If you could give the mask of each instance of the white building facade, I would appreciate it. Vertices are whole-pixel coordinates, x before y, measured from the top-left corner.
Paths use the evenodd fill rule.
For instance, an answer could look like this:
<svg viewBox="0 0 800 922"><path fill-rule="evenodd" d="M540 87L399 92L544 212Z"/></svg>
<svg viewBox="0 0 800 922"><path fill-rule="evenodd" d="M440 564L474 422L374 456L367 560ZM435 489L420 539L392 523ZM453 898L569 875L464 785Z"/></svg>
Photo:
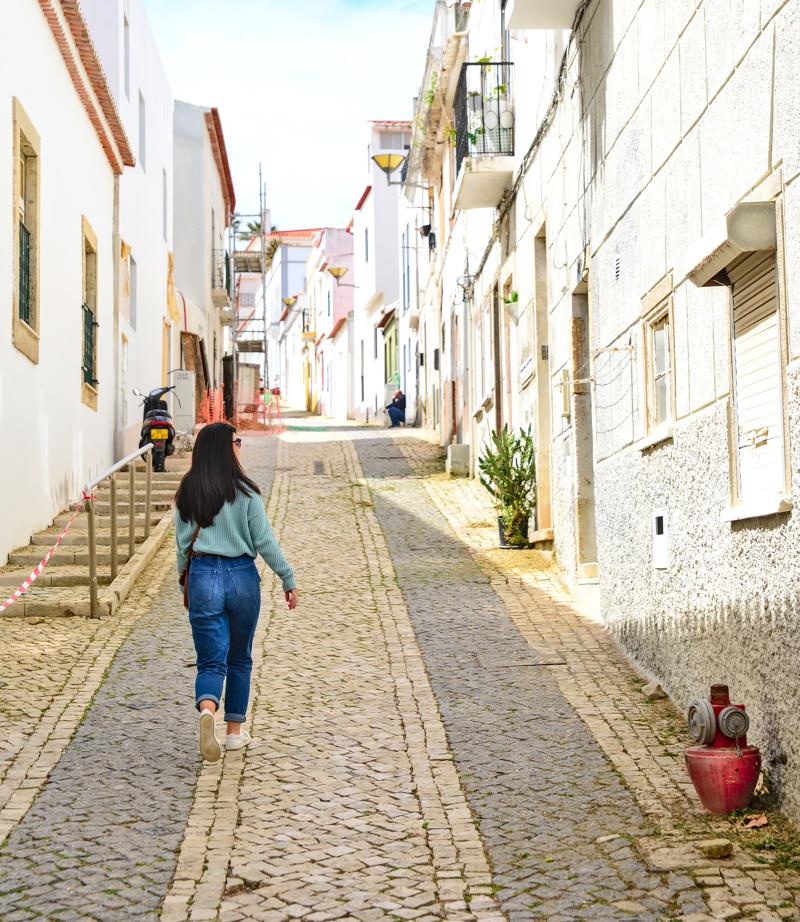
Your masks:
<svg viewBox="0 0 800 922"><path fill-rule="evenodd" d="M369 165L368 181L354 211L352 222L354 273L357 286L354 298L353 342L354 364L354 417L366 423L384 425L386 420L385 408L394 389L400 386L398 310L400 295L400 177L386 175L372 157L381 153L405 155L411 136L411 122L382 120L370 122L368 147Z"/></svg>
<svg viewBox="0 0 800 922"><path fill-rule="evenodd" d="M8 321L0 345L0 432L5 449L0 460L0 480L8 486L0 528L0 562L82 493L80 486L113 461L115 388L114 340L119 229L116 219L120 176L135 160L84 19L75 5L25 1L0 8L0 88L5 116L0 122L0 166L8 196L7 220L0 222L0 248L7 256L0 269ZM29 79L32 57L47 81Z"/></svg>
<svg viewBox="0 0 800 922"><path fill-rule="evenodd" d="M218 109L176 101L174 107L174 236L175 246L174 277L181 335L180 348L180 366L194 372L196 400L200 406L207 391L218 392L223 384L223 356L230 354L230 333L228 328L235 318L231 302L232 282L232 266L227 232L235 206L235 196Z"/></svg>
<svg viewBox="0 0 800 922"><path fill-rule="evenodd" d="M745 702L771 778L789 812L800 816L800 721L792 705L798 649L795 536L800 402L797 397L800 313L796 290L800 269L800 133L796 93L800 8L797 1L737 5L668 3L664 0L542 3L518 0L513 3L439 4L424 87L419 102L409 178L432 183L439 255L425 287L420 330L438 329L439 357L438 410L423 416L445 442L468 443L473 465L490 428L531 424L537 437L538 503L534 540L552 541L559 563L575 582L598 582L604 618L628 651L682 703L707 692L709 681L724 681Z"/></svg>
<svg viewBox="0 0 800 922"><path fill-rule="evenodd" d="M114 352L117 405L115 409L116 453L122 456L138 446L141 424L140 400L131 393L134 386L145 392L168 382L169 372L180 367L180 319L173 287L173 95L141 0L84 0L82 8L121 118L136 155L136 167L122 174L119 193L120 235L119 261L120 297Z"/></svg>

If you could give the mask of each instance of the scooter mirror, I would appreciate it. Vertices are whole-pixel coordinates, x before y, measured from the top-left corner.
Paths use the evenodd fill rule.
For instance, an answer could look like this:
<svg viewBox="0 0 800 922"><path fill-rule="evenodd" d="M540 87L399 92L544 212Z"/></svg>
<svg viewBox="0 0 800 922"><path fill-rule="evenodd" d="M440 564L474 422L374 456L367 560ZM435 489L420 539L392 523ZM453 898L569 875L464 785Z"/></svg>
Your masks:
<svg viewBox="0 0 800 922"><path fill-rule="evenodd" d="M136 387L132 388L132 392L136 397L144 396L142 392Z"/></svg>

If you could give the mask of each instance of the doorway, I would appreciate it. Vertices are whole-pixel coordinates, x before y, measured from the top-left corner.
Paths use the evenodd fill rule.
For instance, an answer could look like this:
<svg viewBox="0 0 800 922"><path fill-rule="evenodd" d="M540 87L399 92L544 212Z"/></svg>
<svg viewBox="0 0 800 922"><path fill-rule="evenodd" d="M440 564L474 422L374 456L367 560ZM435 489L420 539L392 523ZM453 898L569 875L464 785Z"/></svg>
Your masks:
<svg viewBox="0 0 800 922"><path fill-rule="evenodd" d="M577 577L593 578L597 576L597 545L595 511L593 413L592 399L589 297L585 292L575 292L572 298L572 366L573 372L572 401L572 414L575 445L575 488L576 553Z"/></svg>

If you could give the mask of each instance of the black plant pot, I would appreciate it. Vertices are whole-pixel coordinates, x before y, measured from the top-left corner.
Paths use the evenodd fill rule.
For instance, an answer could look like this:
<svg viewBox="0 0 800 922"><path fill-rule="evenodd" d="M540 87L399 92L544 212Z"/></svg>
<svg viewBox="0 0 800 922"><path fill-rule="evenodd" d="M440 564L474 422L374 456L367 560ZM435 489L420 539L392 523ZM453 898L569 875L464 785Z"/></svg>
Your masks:
<svg viewBox="0 0 800 922"><path fill-rule="evenodd" d="M522 530L522 535L524 539L524 543L520 544L511 544L507 541L505 531L505 522L503 516L498 516L499 544L501 548L520 549L524 549L528 547L528 530L529 524L527 519Z"/></svg>

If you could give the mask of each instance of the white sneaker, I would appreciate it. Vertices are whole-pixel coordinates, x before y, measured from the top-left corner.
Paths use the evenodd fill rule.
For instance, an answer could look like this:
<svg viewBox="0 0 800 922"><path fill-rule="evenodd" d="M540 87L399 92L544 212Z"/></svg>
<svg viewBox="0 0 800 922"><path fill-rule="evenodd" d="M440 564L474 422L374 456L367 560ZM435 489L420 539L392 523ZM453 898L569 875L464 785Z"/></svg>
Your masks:
<svg viewBox="0 0 800 922"><path fill-rule="evenodd" d="M220 743L216 735L215 715L209 710L202 710L199 721L199 741L200 751L203 759L209 762L215 762L220 759L221 751Z"/></svg>
<svg viewBox="0 0 800 922"><path fill-rule="evenodd" d="M242 729L238 734L227 734L225 740L225 746L226 750L235 750L243 748L248 745L252 738L246 730Z"/></svg>

